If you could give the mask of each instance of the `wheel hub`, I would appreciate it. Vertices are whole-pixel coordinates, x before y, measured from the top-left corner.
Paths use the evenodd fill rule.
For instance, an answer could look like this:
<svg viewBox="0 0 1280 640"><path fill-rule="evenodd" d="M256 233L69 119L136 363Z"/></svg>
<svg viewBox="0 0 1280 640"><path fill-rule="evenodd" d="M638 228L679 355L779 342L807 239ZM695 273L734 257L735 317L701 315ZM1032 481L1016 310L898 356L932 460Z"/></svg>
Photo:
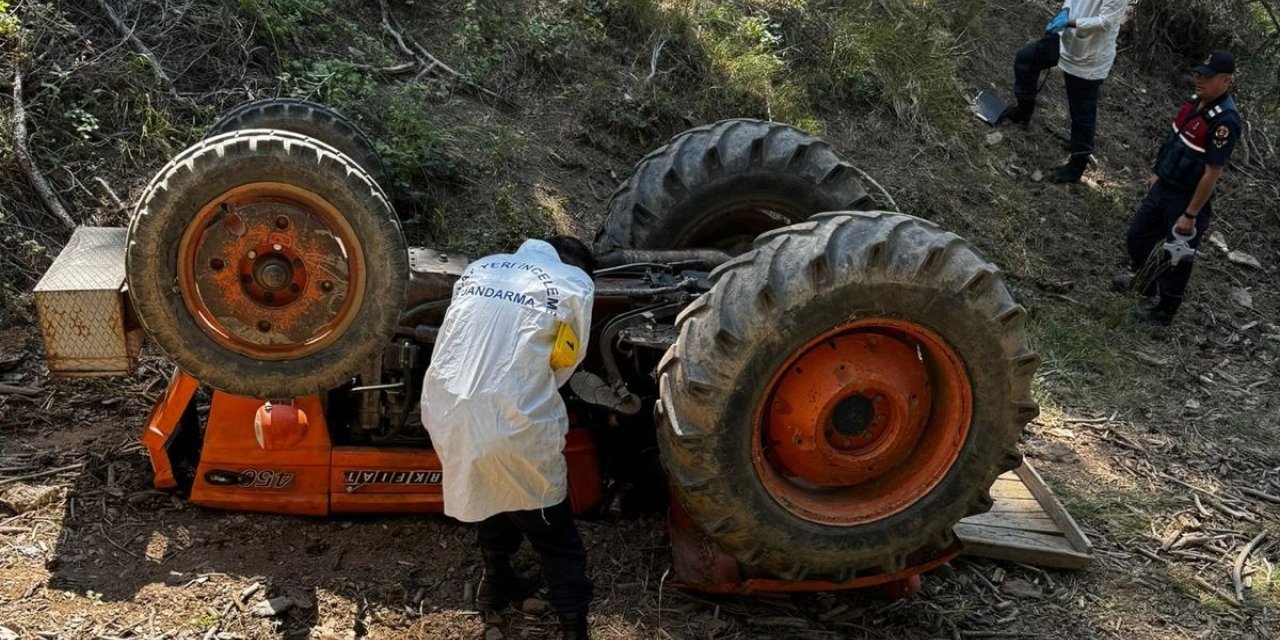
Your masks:
<svg viewBox="0 0 1280 640"><path fill-rule="evenodd" d="M203 209L190 226L180 249L180 285L186 304L202 330L221 343L241 353L265 360L295 358L321 348L352 317L362 275L358 257L350 252L360 246L340 215L317 195L280 183L258 183L241 186L219 197Z"/></svg>
<svg viewBox="0 0 1280 640"><path fill-rule="evenodd" d="M928 413L929 378L915 348L904 340L869 332L857 332L833 337L803 354L783 375L776 388L773 410L767 425L768 439L776 444L769 450L786 475L822 487L840 487L858 484L891 470L914 446Z"/></svg>
<svg viewBox="0 0 1280 640"><path fill-rule="evenodd" d="M806 519L829 524L848 525L879 518L901 509L932 489L954 462L967 434L971 405L967 374L952 350L932 332L920 326L896 320L864 320L831 330L805 346L774 377L759 414L759 431L753 440L756 446L755 465L765 487L784 507Z"/></svg>

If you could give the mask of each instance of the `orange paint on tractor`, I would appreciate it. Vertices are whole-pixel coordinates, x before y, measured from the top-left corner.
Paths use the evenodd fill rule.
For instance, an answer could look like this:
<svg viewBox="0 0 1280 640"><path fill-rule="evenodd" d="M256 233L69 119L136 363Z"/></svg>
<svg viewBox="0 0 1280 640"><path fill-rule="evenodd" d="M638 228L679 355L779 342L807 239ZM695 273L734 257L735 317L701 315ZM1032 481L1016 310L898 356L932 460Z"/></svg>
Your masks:
<svg viewBox="0 0 1280 640"><path fill-rule="evenodd" d="M432 449L332 445L321 399L312 395L284 403L273 403L214 391L197 470L191 489L191 502L205 507L302 515L373 513L441 513L443 509L441 464ZM166 451L195 394L199 381L178 370L152 412L142 439L149 452L157 489L174 489L179 486ZM588 430L574 428L566 436L565 454L569 471L570 503L575 514L584 513L600 501L603 492L595 443Z"/></svg>
<svg viewBox="0 0 1280 640"><path fill-rule="evenodd" d="M255 417L263 404L262 400L242 397L215 391L206 425L203 447L191 495L192 503L219 508L305 515L325 515L329 513L330 439L319 396L308 396L292 401L297 413L306 416L306 427L297 443L287 448L269 450L259 446L255 430ZM291 431L299 428L280 420L271 425L280 430Z"/></svg>
<svg viewBox="0 0 1280 640"><path fill-rule="evenodd" d="M972 413L972 391L963 362L944 340L925 326L889 318L863 319L834 328L806 344L773 376L757 412L757 427L753 432L753 461L762 484L779 504L798 517L826 525L851 526L883 519L899 512L932 490L954 464L967 437Z"/></svg>
<svg viewBox="0 0 1280 640"><path fill-rule="evenodd" d="M199 385L197 380L179 369L175 368L166 391L152 408L141 441L148 449L153 471L153 484L157 489L168 490L177 488L178 484L166 452L167 443L176 429Z"/></svg>

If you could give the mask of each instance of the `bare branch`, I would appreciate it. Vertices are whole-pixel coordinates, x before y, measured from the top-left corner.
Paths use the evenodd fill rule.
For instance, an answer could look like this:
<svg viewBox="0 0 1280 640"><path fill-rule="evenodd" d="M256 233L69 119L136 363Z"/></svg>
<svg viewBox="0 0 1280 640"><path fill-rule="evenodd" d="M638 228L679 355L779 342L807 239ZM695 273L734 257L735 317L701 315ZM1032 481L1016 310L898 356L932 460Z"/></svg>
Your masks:
<svg viewBox="0 0 1280 640"><path fill-rule="evenodd" d="M98 4L117 30L138 54L142 55L150 64L171 95L176 99L178 95L174 83L164 70L158 59L152 52L134 33L134 29L127 27L106 0L98 0Z"/></svg>
<svg viewBox="0 0 1280 640"><path fill-rule="evenodd" d="M12 133L14 152L30 183L37 193L48 210L63 222L68 229L74 230L76 224L58 199L43 174L37 166L29 150L27 142L27 133L26 114L23 97L23 77L19 68L15 65L13 85L13 128Z"/></svg>

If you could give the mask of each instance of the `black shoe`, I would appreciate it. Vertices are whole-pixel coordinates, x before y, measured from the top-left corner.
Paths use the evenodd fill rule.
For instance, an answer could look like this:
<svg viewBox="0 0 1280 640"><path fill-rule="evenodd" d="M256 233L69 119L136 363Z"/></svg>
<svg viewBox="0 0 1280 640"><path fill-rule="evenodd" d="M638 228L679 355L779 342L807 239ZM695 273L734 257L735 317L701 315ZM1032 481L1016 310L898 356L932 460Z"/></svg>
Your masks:
<svg viewBox="0 0 1280 640"><path fill-rule="evenodd" d="M558 614L559 624L563 640L589 640L587 612L564 614Z"/></svg>
<svg viewBox="0 0 1280 640"><path fill-rule="evenodd" d="M530 573L518 573L512 568L509 556L484 554L484 573L476 589L475 604L476 609L482 612L498 612L514 602L519 602L533 595L543 585L540 576Z"/></svg>
<svg viewBox="0 0 1280 640"><path fill-rule="evenodd" d="M1149 308L1144 306L1134 311L1132 317L1135 322L1154 326L1167 327L1173 323L1174 314L1159 308L1158 306Z"/></svg>
<svg viewBox="0 0 1280 640"><path fill-rule="evenodd" d="M1073 184L1079 182L1083 173L1083 168L1077 168L1068 164L1052 169L1048 176L1049 182L1060 184Z"/></svg>
<svg viewBox="0 0 1280 640"><path fill-rule="evenodd" d="M1125 270L1113 276L1111 280L1111 290L1118 293L1125 293L1131 291L1134 281L1136 277L1136 273L1130 270Z"/></svg>
<svg viewBox="0 0 1280 640"><path fill-rule="evenodd" d="M1007 108L1000 121L1005 121L1026 126L1029 123L1035 108L1035 102L1018 101L1017 105Z"/></svg>

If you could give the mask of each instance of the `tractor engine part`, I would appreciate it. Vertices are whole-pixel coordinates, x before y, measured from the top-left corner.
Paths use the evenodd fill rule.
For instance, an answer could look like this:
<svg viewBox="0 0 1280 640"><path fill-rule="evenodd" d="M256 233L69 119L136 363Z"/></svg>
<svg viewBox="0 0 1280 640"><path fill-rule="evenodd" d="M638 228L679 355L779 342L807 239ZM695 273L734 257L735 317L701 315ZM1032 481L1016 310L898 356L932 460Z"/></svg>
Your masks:
<svg viewBox="0 0 1280 640"><path fill-rule="evenodd" d="M729 260L732 256L724 251L704 249L612 249L597 257L597 273L607 273L615 268L637 265L660 266L676 269L691 269L709 271Z"/></svg>

